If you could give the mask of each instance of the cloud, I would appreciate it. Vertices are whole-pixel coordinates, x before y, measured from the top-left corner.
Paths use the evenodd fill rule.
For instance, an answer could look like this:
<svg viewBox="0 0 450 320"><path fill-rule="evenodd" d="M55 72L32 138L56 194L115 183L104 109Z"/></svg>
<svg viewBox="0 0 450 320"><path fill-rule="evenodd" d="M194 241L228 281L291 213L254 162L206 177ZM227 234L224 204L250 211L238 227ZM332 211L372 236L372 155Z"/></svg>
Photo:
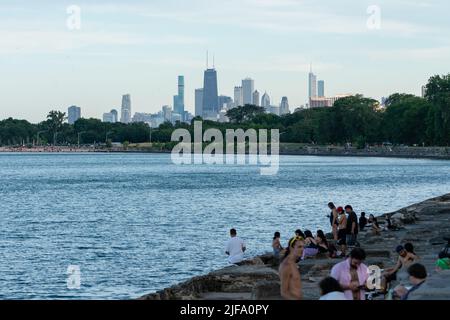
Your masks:
<svg viewBox="0 0 450 320"><path fill-rule="evenodd" d="M126 33L106 32L60 31L0 31L0 53L20 53L24 54L41 53L61 53L73 50L95 47L114 46L158 45L185 45L205 43L205 40L201 38L172 35L144 36Z"/></svg>

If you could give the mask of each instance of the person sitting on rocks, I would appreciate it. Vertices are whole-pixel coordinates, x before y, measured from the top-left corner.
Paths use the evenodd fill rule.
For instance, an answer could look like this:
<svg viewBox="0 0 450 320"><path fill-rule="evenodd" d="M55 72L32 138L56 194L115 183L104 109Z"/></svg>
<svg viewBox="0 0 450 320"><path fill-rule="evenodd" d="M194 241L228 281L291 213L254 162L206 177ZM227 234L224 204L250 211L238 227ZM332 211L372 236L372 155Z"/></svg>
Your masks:
<svg viewBox="0 0 450 320"><path fill-rule="evenodd" d="M329 258L336 258L337 254L337 250L335 245L331 243L329 243L323 231L322 230L318 230L316 236L316 245L317 243L319 253L323 253L321 254L328 253Z"/></svg>
<svg viewBox="0 0 450 320"><path fill-rule="evenodd" d="M368 267L362 262L366 259L366 254L364 250L360 248L355 248L350 252L350 257L334 266L331 271L331 276L338 281L344 291L344 294L347 300L365 300L365 291L367 280L369 276Z"/></svg>
<svg viewBox="0 0 450 320"><path fill-rule="evenodd" d="M316 234L315 242L317 246L318 252L323 254L324 253L329 253L329 245L325 235L323 231L322 230L318 230Z"/></svg>
<svg viewBox="0 0 450 320"><path fill-rule="evenodd" d="M301 238L305 239L305 235L302 231L301 229L297 229L295 232L295 236L298 237L303 237Z"/></svg>
<svg viewBox="0 0 450 320"><path fill-rule="evenodd" d="M305 243L303 237L294 237L289 240L289 244L286 250L285 256L279 267L279 273L281 284L281 295L283 299L290 300L302 300L302 293L301 276L298 267L297 263L300 257L302 256Z"/></svg>
<svg viewBox="0 0 450 320"><path fill-rule="evenodd" d="M307 230L304 232L305 238L305 249L303 250L302 259L302 260L308 257L312 257L316 256L319 250L318 249L318 245L317 247L316 241L313 236L311 231Z"/></svg>
<svg viewBox="0 0 450 320"><path fill-rule="evenodd" d="M230 235L231 239L229 239L226 245L226 249L225 253L229 256L228 261L231 264L236 264L242 262L244 257L244 253L246 249L245 243L244 242L241 238L237 237L237 232L234 228L230 230Z"/></svg>
<svg viewBox="0 0 450 320"><path fill-rule="evenodd" d="M360 231L363 231L366 226L368 222L368 219L366 218L366 214L365 212L361 212L359 220L359 227Z"/></svg>
<svg viewBox="0 0 450 320"><path fill-rule="evenodd" d="M400 230L397 226L392 223L391 215L389 213L386 217L386 227L387 229L392 231L396 231Z"/></svg>
<svg viewBox="0 0 450 320"><path fill-rule="evenodd" d="M392 268L387 269L382 275L383 276L381 286L385 293L386 292L389 284L393 281L398 280L402 279L397 279L398 273L406 270L409 266L418 261L418 257L414 254L407 251L405 249L401 244L395 249L399 256L396 265Z"/></svg>
<svg viewBox="0 0 450 320"><path fill-rule="evenodd" d="M418 261L421 258L415 253L414 246L412 243L405 243L404 245L404 249L408 252L414 255L414 257L415 255Z"/></svg>
<svg viewBox="0 0 450 320"><path fill-rule="evenodd" d="M321 293L321 296L319 300L347 300L343 292L343 290L341 286L337 280L332 277L325 277L319 284L320 289Z"/></svg>
<svg viewBox="0 0 450 320"><path fill-rule="evenodd" d="M275 232L272 244L273 251L274 257L278 259L280 256L280 254L283 249L283 248L280 241L280 236L281 238L280 232Z"/></svg>
<svg viewBox="0 0 450 320"><path fill-rule="evenodd" d="M439 272L443 270L450 270L450 259L445 252L440 252L438 256L438 260L436 262L436 271Z"/></svg>
<svg viewBox="0 0 450 320"><path fill-rule="evenodd" d="M424 265L417 263L410 265L407 271L409 276L409 281L413 286L408 288L402 285L399 286L394 289L394 298L399 298L402 300L415 300L414 295L420 293L420 289L422 285L426 282L427 276L427 272L425 266Z"/></svg>
<svg viewBox="0 0 450 320"><path fill-rule="evenodd" d="M381 229L378 223L377 218L375 218L373 214L370 214L368 222L368 226L370 226L372 231L373 235L380 235L381 231Z"/></svg>

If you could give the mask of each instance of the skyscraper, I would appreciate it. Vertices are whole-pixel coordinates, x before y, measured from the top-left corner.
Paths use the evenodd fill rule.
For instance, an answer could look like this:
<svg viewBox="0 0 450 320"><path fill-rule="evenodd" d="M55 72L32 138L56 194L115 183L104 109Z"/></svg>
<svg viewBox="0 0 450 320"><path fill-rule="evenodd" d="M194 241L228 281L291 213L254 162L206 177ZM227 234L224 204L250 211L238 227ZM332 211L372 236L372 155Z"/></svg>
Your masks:
<svg viewBox="0 0 450 320"><path fill-rule="evenodd" d="M288 114L290 111L289 112L289 107L288 98L286 97L282 97L281 103L280 106L280 112L279 110L280 115Z"/></svg>
<svg viewBox="0 0 450 320"><path fill-rule="evenodd" d="M72 106L68 108L68 123L70 124L74 124L77 120L81 118L81 108L80 108L76 106Z"/></svg>
<svg viewBox="0 0 450 320"><path fill-rule="evenodd" d="M118 114L117 110L113 109L108 113L104 113L103 116L103 122L114 123L118 122Z"/></svg>
<svg viewBox="0 0 450 320"><path fill-rule="evenodd" d="M318 83L318 97L325 97L325 87L324 80L319 80Z"/></svg>
<svg viewBox="0 0 450 320"><path fill-rule="evenodd" d="M221 95L218 97L219 101L219 109L222 110L223 108L230 109L231 105L233 101L231 97L222 95Z"/></svg>
<svg viewBox="0 0 450 320"><path fill-rule="evenodd" d="M121 114L121 122L127 124L131 122L131 99L129 94L125 94L127 95L123 95L122 99Z"/></svg>
<svg viewBox="0 0 450 320"><path fill-rule="evenodd" d="M312 72L312 66L309 75L309 98L316 97L317 95L317 79L316 75Z"/></svg>
<svg viewBox="0 0 450 320"><path fill-rule="evenodd" d="M243 105L242 94L242 87L240 86L236 86L234 89L234 103L235 107L241 106Z"/></svg>
<svg viewBox="0 0 450 320"><path fill-rule="evenodd" d="M218 99L217 73L215 69L207 69L204 73L203 99L202 110L202 116L205 118L216 118L219 112Z"/></svg>
<svg viewBox="0 0 450 320"><path fill-rule="evenodd" d="M202 117L203 115L203 88L201 88L195 90L195 116L199 116Z"/></svg>
<svg viewBox="0 0 450 320"><path fill-rule="evenodd" d="M243 105L250 104L252 104L253 103L252 98L253 100L254 84L254 80L250 78L245 78L247 79L242 80L242 87Z"/></svg>
<svg viewBox="0 0 450 320"><path fill-rule="evenodd" d="M253 105L260 106L260 94L257 89L253 92L252 103Z"/></svg>
<svg viewBox="0 0 450 320"><path fill-rule="evenodd" d="M261 106L266 108L270 107L270 96L266 93L268 92L265 92L261 99Z"/></svg>
<svg viewBox="0 0 450 320"><path fill-rule="evenodd" d="M115 109L113 109L109 112L112 114L114 122L113 120L114 124L115 123L119 121L118 115L118 111Z"/></svg>
<svg viewBox="0 0 450 320"><path fill-rule="evenodd" d="M174 112L181 115L183 121L184 115L184 111L185 107L184 102L184 76L178 76L178 94L174 96Z"/></svg>
<svg viewBox="0 0 450 320"><path fill-rule="evenodd" d="M422 98L425 98L426 96L427 90L427 86L423 85L425 86L422 86L421 90L421 94Z"/></svg>

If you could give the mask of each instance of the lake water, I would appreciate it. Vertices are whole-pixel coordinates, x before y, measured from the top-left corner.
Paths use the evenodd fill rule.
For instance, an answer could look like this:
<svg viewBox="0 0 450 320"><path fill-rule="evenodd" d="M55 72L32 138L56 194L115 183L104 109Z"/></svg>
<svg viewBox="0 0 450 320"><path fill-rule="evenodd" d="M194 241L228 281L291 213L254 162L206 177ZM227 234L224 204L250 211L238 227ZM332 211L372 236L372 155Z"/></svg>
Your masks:
<svg viewBox="0 0 450 320"><path fill-rule="evenodd" d="M261 176L257 166L171 165L170 155L146 154L0 154L0 299L129 299L158 290L189 278L225 266L224 243L228 238L228 230L233 226L247 243L247 257L270 251L273 233L280 230L284 243L297 228L329 231L327 202L332 201L339 205L352 204L357 213L361 211L377 214L392 211L428 198L450 192L450 161L403 159L282 156L279 173L274 176ZM81 273L81 285L79 289L67 289L67 269L69 265L79 265Z"/></svg>

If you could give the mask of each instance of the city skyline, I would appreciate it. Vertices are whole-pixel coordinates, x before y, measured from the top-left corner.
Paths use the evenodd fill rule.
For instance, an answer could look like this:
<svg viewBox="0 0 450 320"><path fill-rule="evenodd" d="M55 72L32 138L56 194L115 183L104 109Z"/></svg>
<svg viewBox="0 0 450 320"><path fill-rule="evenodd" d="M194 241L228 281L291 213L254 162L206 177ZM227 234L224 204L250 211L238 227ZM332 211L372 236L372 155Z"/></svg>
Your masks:
<svg viewBox="0 0 450 320"><path fill-rule="evenodd" d="M80 0L75 3L81 10L81 29L67 30L68 7L74 3L45 1L30 3L21 0L0 5L1 65L4 75L0 79L0 85L4 91L0 118L12 117L37 122L44 120L49 109L57 109L65 112L72 104L82 108L84 117L101 118L102 114L112 109L120 109L120 96L129 92L133 101L133 112L155 113L164 105L172 105L178 74L185 77L185 110L194 113L195 89L202 87L205 51L215 52L215 67L218 72L218 94L234 97L233 90L240 80L250 77L256 81L256 88L262 96L266 90L277 105L283 96L288 96L291 108L306 104L308 100L307 88L309 65L313 63L315 73L326 81L326 97L348 92L363 94L377 99L395 92L410 93L421 96L421 88L433 74L445 74L450 68L450 41L448 35L450 27L445 8L450 9L449 3L444 1L378 1L381 12L381 28L373 30L367 27L371 2L346 0L345 4L328 1L319 4L312 1L276 0L209 1L206 7L204 1L153 1L149 3L133 0L124 5L114 1L89 2Z"/></svg>

